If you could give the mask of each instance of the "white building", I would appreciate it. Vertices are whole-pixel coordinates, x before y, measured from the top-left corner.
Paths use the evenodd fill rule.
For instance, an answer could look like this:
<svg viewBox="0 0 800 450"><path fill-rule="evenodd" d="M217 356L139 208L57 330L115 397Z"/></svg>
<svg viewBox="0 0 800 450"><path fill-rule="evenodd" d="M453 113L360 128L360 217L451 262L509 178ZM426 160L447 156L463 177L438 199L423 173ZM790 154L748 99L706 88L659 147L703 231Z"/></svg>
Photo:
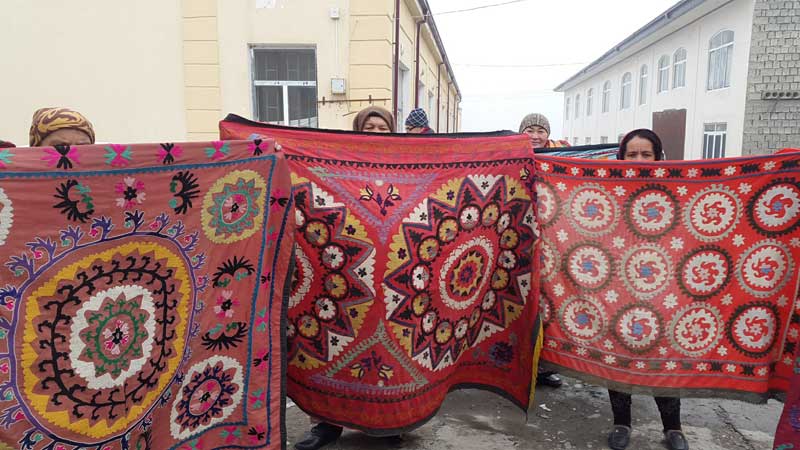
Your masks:
<svg viewBox="0 0 800 450"><path fill-rule="evenodd" d="M748 94L751 39L754 29L754 7L765 0L682 0L556 88L558 92L564 92L565 135L573 145L618 142L625 133L636 128L652 128L661 136L669 159L694 159L741 155L745 131L745 106Z"/></svg>

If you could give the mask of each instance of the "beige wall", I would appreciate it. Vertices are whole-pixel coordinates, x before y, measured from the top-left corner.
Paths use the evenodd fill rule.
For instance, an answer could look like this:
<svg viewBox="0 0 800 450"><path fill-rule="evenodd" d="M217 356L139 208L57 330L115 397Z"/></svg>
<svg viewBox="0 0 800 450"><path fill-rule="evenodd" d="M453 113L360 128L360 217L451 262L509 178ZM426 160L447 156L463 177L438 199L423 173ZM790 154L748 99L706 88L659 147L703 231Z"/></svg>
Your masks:
<svg viewBox="0 0 800 450"><path fill-rule="evenodd" d="M98 141L135 142L182 140L186 138L183 85L181 7L179 0L138 0L134 2L113 0L81 0L79 8L75 3L58 0L1 0L0 17L4 17L0 47L3 64L0 73L0 139L12 140L18 145L27 145L30 120L35 109L45 106L70 106L84 113L95 125Z"/></svg>

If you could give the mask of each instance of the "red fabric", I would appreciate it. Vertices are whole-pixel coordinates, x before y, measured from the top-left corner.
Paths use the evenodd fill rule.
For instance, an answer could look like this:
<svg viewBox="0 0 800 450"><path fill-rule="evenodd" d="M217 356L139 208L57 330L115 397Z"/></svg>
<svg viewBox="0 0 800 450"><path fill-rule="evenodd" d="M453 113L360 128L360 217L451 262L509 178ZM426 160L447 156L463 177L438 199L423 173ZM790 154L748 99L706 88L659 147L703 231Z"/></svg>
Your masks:
<svg viewBox="0 0 800 450"><path fill-rule="evenodd" d="M271 141L174 144L67 146L20 149L2 154L0 166L0 406L0 449L47 450L85 448L108 450L158 448L206 450L225 448L284 449L283 330L283 289L292 247L294 213L288 208L290 183L285 159L272 151Z"/></svg>
<svg viewBox="0 0 800 450"><path fill-rule="evenodd" d="M529 401L538 324L533 271L534 222L531 186L532 155L526 136L456 138L365 135L303 131L223 121L221 127L223 137L261 135L273 137L287 157L292 174L294 203L297 213L296 268L289 303L289 395L305 411L324 420L376 434L394 434L420 426L437 412L449 390L471 387L496 391L524 409Z"/></svg>
<svg viewBox="0 0 800 450"><path fill-rule="evenodd" d="M774 450L787 450L800 448L800 358L796 359L795 374L791 382L791 388L787 397L783 414L779 423L775 438Z"/></svg>
<svg viewBox="0 0 800 450"><path fill-rule="evenodd" d="M542 301L548 326L542 358L577 375L618 389L668 395L724 396L758 401L788 388L800 332L800 304L795 304L800 260L800 153L782 155L705 161L634 164L622 162L599 162L537 155L538 219L541 227Z"/></svg>

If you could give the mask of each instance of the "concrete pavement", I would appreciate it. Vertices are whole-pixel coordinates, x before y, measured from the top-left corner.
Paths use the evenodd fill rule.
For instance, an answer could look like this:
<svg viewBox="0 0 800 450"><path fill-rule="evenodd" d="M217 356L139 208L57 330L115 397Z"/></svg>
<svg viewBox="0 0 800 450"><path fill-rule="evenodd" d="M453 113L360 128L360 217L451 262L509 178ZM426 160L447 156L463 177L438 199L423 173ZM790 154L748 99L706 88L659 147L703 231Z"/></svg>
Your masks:
<svg viewBox="0 0 800 450"><path fill-rule="evenodd" d="M504 399L490 393L475 391L460 391L451 393L438 415L424 426L404 436L402 444L369 437L357 432L347 431L337 444L329 446L325 450L377 450L401 448L411 450L497 450L518 449L541 450L593 450L606 449L606 435L611 426L611 413L606 390L565 378L565 386L557 390L544 387L537 390L536 406L527 421L525 415ZM702 399L684 399L682 411L684 429L693 450L771 450L774 433L782 408L782 403L771 401L766 405L753 405L739 402ZM634 430L630 450L662 450L666 448L662 440L660 418L654 402L651 398L634 396ZM287 428L290 448L309 428L308 417L296 407L289 407L287 415Z"/></svg>

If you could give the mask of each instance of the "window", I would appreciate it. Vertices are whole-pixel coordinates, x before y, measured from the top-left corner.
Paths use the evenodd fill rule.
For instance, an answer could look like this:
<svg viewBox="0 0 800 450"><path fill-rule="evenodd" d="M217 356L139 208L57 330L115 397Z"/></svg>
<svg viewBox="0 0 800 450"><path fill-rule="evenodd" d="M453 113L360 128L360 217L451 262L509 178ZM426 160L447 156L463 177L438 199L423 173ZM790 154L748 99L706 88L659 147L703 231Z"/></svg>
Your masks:
<svg viewBox="0 0 800 450"><path fill-rule="evenodd" d="M591 116L593 111L593 96L594 92L593 88L592 88L587 91L586 113L587 116Z"/></svg>
<svg viewBox="0 0 800 450"><path fill-rule="evenodd" d="M579 118L580 114L581 104L581 95L577 94L575 98L575 119Z"/></svg>
<svg viewBox="0 0 800 450"><path fill-rule="evenodd" d="M709 48L708 90L715 90L729 87L730 83L732 64L734 40L734 31L726 30L718 33L711 38Z"/></svg>
<svg viewBox="0 0 800 450"><path fill-rule="evenodd" d="M433 91L429 91L428 96L429 125L430 128L436 130L438 120L436 104L436 98Z"/></svg>
<svg viewBox="0 0 800 450"><path fill-rule="evenodd" d="M578 137L574 137L572 141L575 145L579 145L579 143L580 141Z"/></svg>
<svg viewBox="0 0 800 450"><path fill-rule="evenodd" d="M611 84L610 81L606 81L603 86L602 101L602 113L608 113L610 109Z"/></svg>
<svg viewBox="0 0 800 450"><path fill-rule="evenodd" d="M605 144L609 143L609 139L608 136L601 136L600 140L601 142L601 144Z"/></svg>
<svg viewBox="0 0 800 450"><path fill-rule="evenodd" d="M631 104L632 88L632 76L630 72L628 72L623 75L621 82L620 110L624 110L630 108Z"/></svg>
<svg viewBox="0 0 800 450"><path fill-rule="evenodd" d="M648 76L648 65L643 65L640 70L639 98L639 105L645 105L647 101Z"/></svg>
<svg viewBox="0 0 800 450"><path fill-rule="evenodd" d="M704 135L703 158L706 159L725 158L727 134L727 123L710 123L704 125Z"/></svg>
<svg viewBox="0 0 800 450"><path fill-rule="evenodd" d="M565 101L565 120L569 120L570 114L570 110L571 98L567 97Z"/></svg>
<svg viewBox="0 0 800 450"><path fill-rule="evenodd" d="M617 142L620 143L621 143L623 139L625 136L625 134L619 134L618 137Z"/></svg>
<svg viewBox="0 0 800 450"><path fill-rule="evenodd" d="M404 130L405 119L410 112L413 106L413 93L411 83L410 69L401 64L399 73L398 94L398 108L396 120L397 121L396 128L398 130Z"/></svg>
<svg viewBox="0 0 800 450"><path fill-rule="evenodd" d="M673 62L673 82L672 89L685 87L686 83L687 52L684 48L680 48L674 53Z"/></svg>
<svg viewBox="0 0 800 450"><path fill-rule="evenodd" d="M659 59L658 68L658 81L657 92L660 93L669 90L669 82L670 58L668 55L664 55Z"/></svg>
<svg viewBox="0 0 800 450"><path fill-rule="evenodd" d="M586 137L585 140L585 145L591 145L591 139L590 137Z"/></svg>
<svg viewBox="0 0 800 450"><path fill-rule="evenodd" d="M255 115L258 121L294 126L318 127L316 57L314 49L275 49L253 48L253 74Z"/></svg>

